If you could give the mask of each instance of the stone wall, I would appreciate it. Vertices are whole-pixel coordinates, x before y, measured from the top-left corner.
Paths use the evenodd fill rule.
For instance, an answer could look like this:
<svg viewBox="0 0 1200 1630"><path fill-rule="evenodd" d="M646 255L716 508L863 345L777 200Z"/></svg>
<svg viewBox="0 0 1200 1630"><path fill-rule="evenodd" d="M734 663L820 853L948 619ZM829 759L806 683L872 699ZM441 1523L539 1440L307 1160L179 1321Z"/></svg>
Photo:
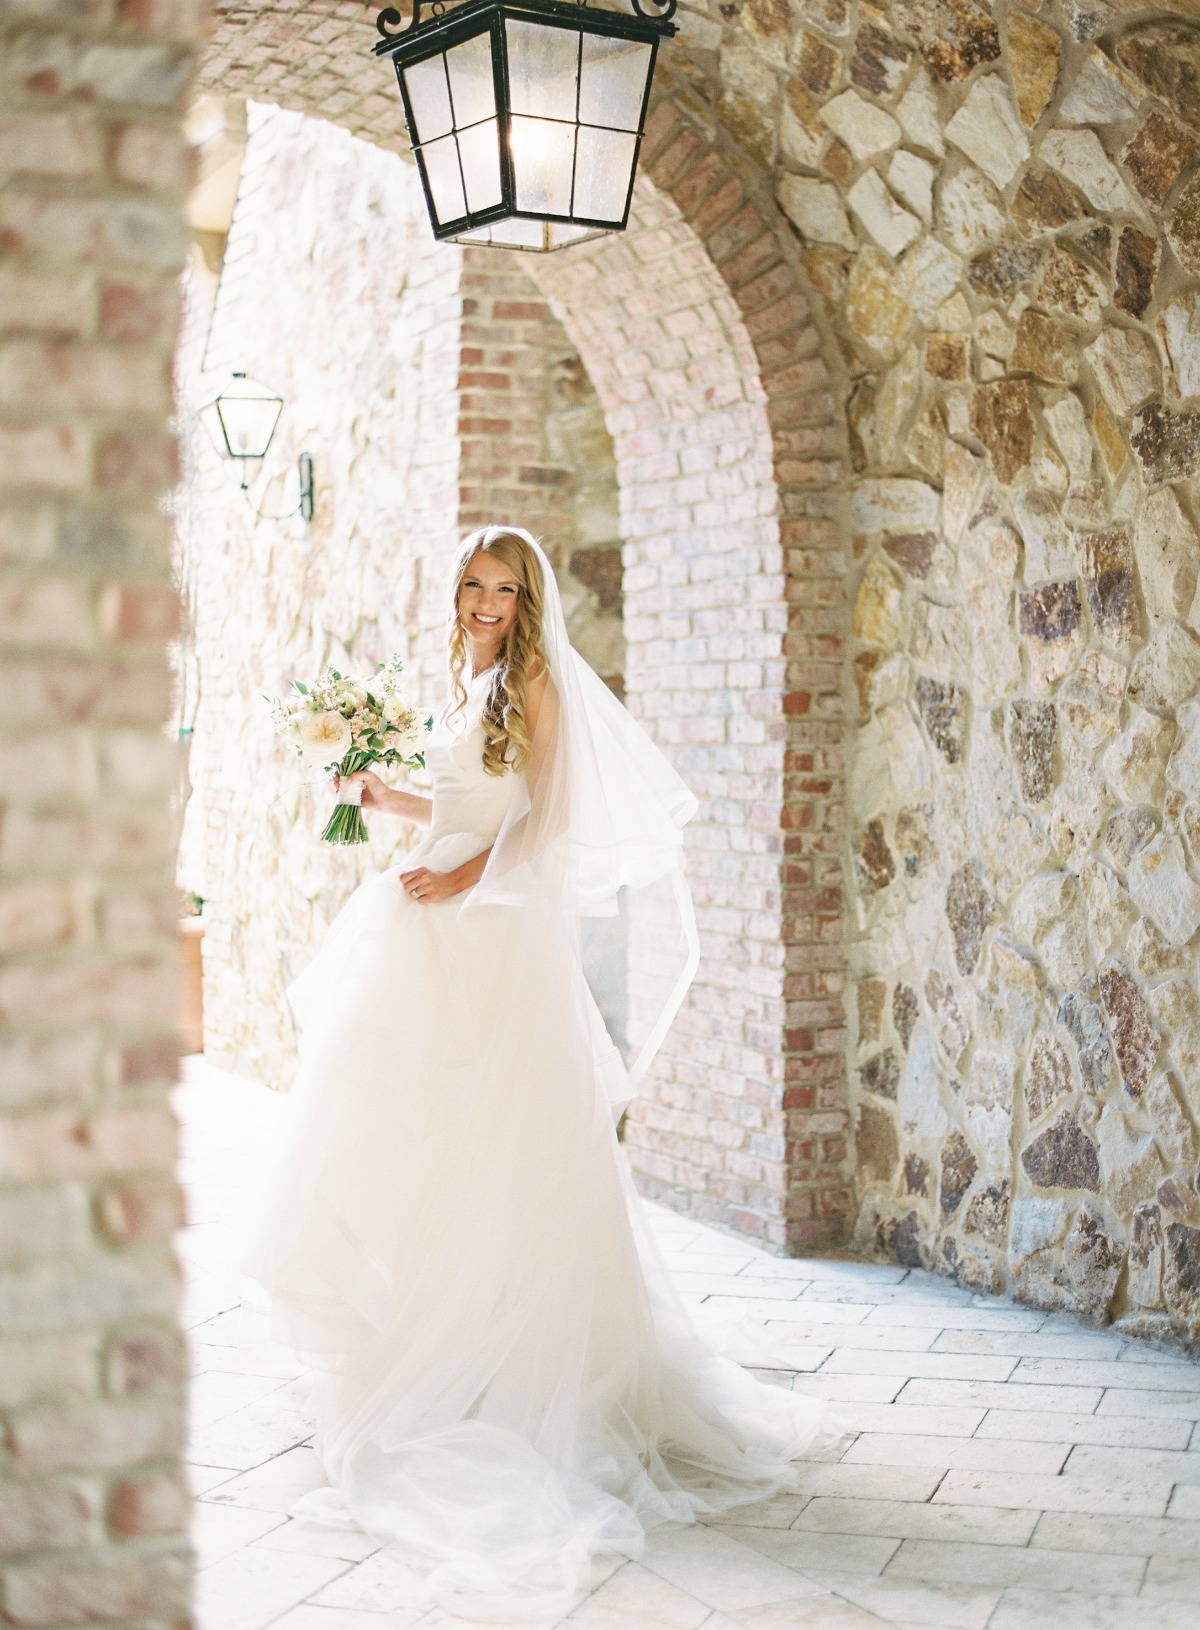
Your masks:
<svg viewBox="0 0 1200 1630"><path fill-rule="evenodd" d="M178 1277L169 1239L182 1211L172 1169L176 1135L166 1093L177 1069L175 915L169 868L177 831L168 806L179 768L165 729L169 700L164 644L177 628L177 599L169 580L169 529L158 500L175 476L170 383L189 166L179 118L201 17L197 6L26 2L0 11L0 645L5 701L0 729L0 1199L0 1598L5 1622L27 1626L135 1623L144 1630L179 1626L188 1614L187 1496L181 1473L184 1358L177 1318Z"/></svg>
<svg viewBox="0 0 1200 1630"><path fill-rule="evenodd" d="M804 239L807 271L825 298L853 382L848 404L853 459L854 695L860 721L850 785L855 990L853 1056L861 1244L1042 1305L1196 1329L1200 1209L1194 1186L1200 1106L1199 895L1195 693L1200 676L1192 477L1200 468L1196 311L1200 291L1200 181L1190 180L1200 126L1198 29L1100 5L976 6L969 0L901 0L883 9L813 0L774 33L789 68L778 126L779 198ZM752 133L770 51L751 50L760 89L736 115Z"/></svg>
<svg viewBox="0 0 1200 1630"><path fill-rule="evenodd" d="M431 709L443 699L445 564L460 534L485 518L515 518L543 535L558 565L575 637L603 674L620 688L622 664L615 469L599 406L577 354L517 265L486 256L474 275L459 250L430 242L414 167L323 122L252 104L239 192L217 285L194 259L179 372L189 466L174 505L188 619L180 666L180 721L190 734L188 799L179 882L204 898L205 1051L222 1066L282 1086L290 1075L294 1037L283 994L356 882L404 852L416 835L392 820L374 819L368 848L348 851L320 843L329 796L273 738L266 698L327 663L369 665L399 650ZM235 467L219 457L194 415L237 367L269 385L286 403L266 465L243 496ZM304 449L314 460L317 511L310 526L294 513L297 455ZM607 1002L618 1028L624 1020L620 946L607 948Z"/></svg>

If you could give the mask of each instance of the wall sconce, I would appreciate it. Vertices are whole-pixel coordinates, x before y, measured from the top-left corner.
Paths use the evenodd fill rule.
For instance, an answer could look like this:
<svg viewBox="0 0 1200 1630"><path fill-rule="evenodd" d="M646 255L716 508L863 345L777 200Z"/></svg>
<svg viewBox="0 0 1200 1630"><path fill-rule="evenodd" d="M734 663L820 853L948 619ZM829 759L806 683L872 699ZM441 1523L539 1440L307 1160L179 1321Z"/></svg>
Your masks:
<svg viewBox="0 0 1200 1630"><path fill-rule="evenodd" d="M198 412L217 451L225 458L241 460L241 490L247 493L250 483L250 462L261 463L268 453L283 407L283 398L251 378L243 371L234 371L228 384ZM299 501L297 508L287 514L262 518L284 519L298 512L307 523L312 520L314 512L313 460L308 453L302 453L298 459Z"/></svg>

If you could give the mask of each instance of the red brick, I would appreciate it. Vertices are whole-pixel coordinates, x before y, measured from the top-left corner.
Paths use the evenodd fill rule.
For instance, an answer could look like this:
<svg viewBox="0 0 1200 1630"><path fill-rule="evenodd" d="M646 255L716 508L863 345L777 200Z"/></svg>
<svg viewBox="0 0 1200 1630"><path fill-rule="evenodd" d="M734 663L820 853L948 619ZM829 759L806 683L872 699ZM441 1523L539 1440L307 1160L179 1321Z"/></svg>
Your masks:
<svg viewBox="0 0 1200 1630"><path fill-rule="evenodd" d="M187 1614L190 1572L185 1554L129 1551L91 1558L7 1565L0 1572L7 1619L16 1626L27 1627L91 1623L129 1618L148 1619L161 1623L163 1614Z"/></svg>
<svg viewBox="0 0 1200 1630"><path fill-rule="evenodd" d="M100 308L100 327L104 336L112 340L142 342L156 339L173 346L178 320L178 296L175 284L144 287L122 282L107 283L101 291Z"/></svg>
<svg viewBox="0 0 1200 1630"><path fill-rule="evenodd" d="M116 181L142 189L184 194L191 185L194 177L194 155L179 128L137 124L119 127L114 138L111 157L112 176Z"/></svg>
<svg viewBox="0 0 1200 1630"><path fill-rule="evenodd" d="M180 605L177 591L167 586L114 583L103 592L100 604L101 625L109 638L118 643L150 642L157 645L176 636L179 628Z"/></svg>
<svg viewBox="0 0 1200 1630"><path fill-rule="evenodd" d="M95 476L100 487L153 494L170 490L178 479L178 449L175 437L168 432L146 430L139 432L114 432L101 438L96 451Z"/></svg>
<svg viewBox="0 0 1200 1630"><path fill-rule="evenodd" d="M111 1492L108 1515L110 1528L120 1538L161 1537L186 1532L190 1508L190 1499L186 1488L178 1478L160 1475L118 1480Z"/></svg>
<svg viewBox="0 0 1200 1630"><path fill-rule="evenodd" d="M126 1245L168 1239L184 1222L182 1191L172 1178L151 1181L119 1184L104 1192L98 1202L98 1216L105 1234L116 1243Z"/></svg>
<svg viewBox="0 0 1200 1630"><path fill-rule="evenodd" d="M183 1382L187 1373L187 1354L181 1335L176 1329L143 1331L119 1337L111 1345L106 1355L105 1370L109 1390L117 1396L128 1396L165 1389L174 1392Z"/></svg>
<svg viewBox="0 0 1200 1630"><path fill-rule="evenodd" d="M90 179L98 176L100 165L97 139L92 121L77 111L11 111L0 115L0 170L10 174Z"/></svg>
<svg viewBox="0 0 1200 1630"><path fill-rule="evenodd" d="M0 485L16 490L68 490L85 485L90 472L91 450L86 433L71 424L22 427L0 427Z"/></svg>

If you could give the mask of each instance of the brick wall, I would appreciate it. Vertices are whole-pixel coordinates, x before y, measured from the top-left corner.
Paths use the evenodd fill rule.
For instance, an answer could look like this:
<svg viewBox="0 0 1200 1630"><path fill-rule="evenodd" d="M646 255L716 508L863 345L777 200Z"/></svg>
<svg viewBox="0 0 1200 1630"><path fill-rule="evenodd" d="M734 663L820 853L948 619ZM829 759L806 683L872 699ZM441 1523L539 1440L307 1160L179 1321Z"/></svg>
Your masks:
<svg viewBox="0 0 1200 1630"><path fill-rule="evenodd" d="M200 8L183 4L30 1L0 14L0 641L5 703L0 730L0 1351L0 1599L6 1621L24 1626L111 1622L177 1626L187 1609L186 1497L180 1475L183 1359L176 1318L177 1278L169 1237L181 1210L171 1168L175 1139L167 1092L175 1072L177 983L170 867L176 828L168 806L178 767L164 731L169 696L164 647L178 620L168 567L168 524L156 505L175 468L168 423L187 163L179 106L190 77Z"/></svg>
<svg viewBox="0 0 1200 1630"><path fill-rule="evenodd" d="M849 1208L843 1080L843 905L841 892L843 580L835 400L821 338L772 205L729 152L714 144L672 102L662 101L648 126L634 216L627 234L534 264L534 277L553 295L598 387L614 437L622 492L628 703L667 749L702 803L688 836L689 866L702 935L701 973L656 1065L651 1093L632 1108L625 1142L643 1190L785 1249L842 1237ZM631 989L658 964L656 934L648 924L633 939Z"/></svg>

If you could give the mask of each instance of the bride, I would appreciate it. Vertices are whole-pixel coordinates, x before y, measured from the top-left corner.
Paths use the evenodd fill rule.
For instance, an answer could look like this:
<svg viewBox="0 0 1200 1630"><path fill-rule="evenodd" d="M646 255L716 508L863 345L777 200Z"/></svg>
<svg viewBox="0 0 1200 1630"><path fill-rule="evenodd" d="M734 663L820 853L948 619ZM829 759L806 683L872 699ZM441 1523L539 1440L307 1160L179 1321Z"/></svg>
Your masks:
<svg viewBox="0 0 1200 1630"><path fill-rule="evenodd" d="M637 1552L647 1530L760 1499L799 1480L795 1457L838 1436L820 1404L754 1378L702 1342L658 1255L614 1134L615 1114L645 1070L694 972L696 939L679 834L696 804L654 745L569 645L553 571L534 539L518 530L491 526L467 537L454 560L449 627L450 699L427 744L433 799L388 789L374 773L360 772L364 805L430 829L409 860L360 886L289 994L302 1034L290 1135L248 1269L271 1295L275 1333L313 1369L318 1451L330 1486L305 1497L295 1513L396 1541L427 1577L428 1589L542 1607L568 1603L596 1555ZM674 986L629 1073L609 1038L581 971L580 918L615 911L621 890L641 897L661 925L656 940ZM674 945L684 945L683 968L669 968Z"/></svg>

